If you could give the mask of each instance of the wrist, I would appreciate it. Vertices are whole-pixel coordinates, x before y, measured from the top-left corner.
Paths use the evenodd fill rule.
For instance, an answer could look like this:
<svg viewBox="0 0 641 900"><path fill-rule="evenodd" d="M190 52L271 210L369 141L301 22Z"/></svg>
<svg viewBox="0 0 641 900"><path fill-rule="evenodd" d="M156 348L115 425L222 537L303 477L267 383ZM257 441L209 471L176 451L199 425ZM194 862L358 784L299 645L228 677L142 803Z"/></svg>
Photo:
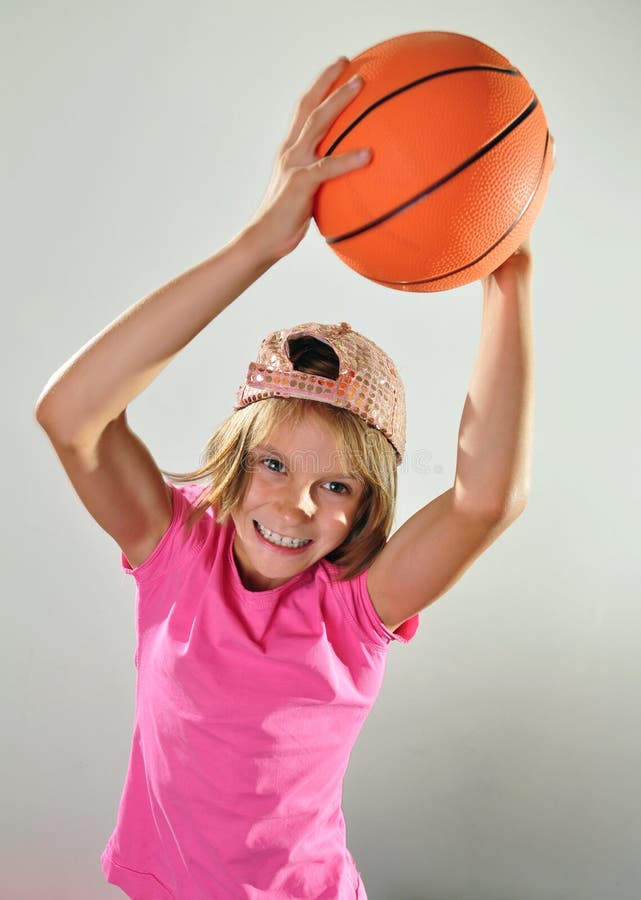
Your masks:
<svg viewBox="0 0 641 900"><path fill-rule="evenodd" d="M244 227L240 233L239 238L246 248L247 252L254 260L257 267L263 272L267 270L282 258L282 254L275 252L269 238L268 230L262 221L254 220Z"/></svg>
<svg viewBox="0 0 641 900"><path fill-rule="evenodd" d="M481 280L486 283L507 278L511 276L521 278L531 278L533 270L533 259L531 251L528 249L519 248L516 252L512 254L499 266L492 272Z"/></svg>

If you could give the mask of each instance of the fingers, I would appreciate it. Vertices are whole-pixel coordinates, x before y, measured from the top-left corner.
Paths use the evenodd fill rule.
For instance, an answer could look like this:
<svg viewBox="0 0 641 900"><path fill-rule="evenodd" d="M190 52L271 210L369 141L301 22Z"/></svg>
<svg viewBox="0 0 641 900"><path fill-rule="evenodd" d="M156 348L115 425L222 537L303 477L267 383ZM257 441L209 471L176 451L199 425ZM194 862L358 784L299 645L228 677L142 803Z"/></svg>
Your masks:
<svg viewBox="0 0 641 900"><path fill-rule="evenodd" d="M303 97L301 102L309 106L311 111L326 97L335 81L339 78L345 67L349 61L347 57L343 56L326 68L320 74Z"/></svg>
<svg viewBox="0 0 641 900"><path fill-rule="evenodd" d="M337 116L358 94L363 85L363 79L359 76L354 77L333 91L331 89L349 61L343 57L324 70L300 100L289 134L281 146L280 155L284 170L294 174L298 182L315 188L325 181L368 164L371 158L371 150L362 148L318 159L316 149Z"/></svg>
<svg viewBox="0 0 641 900"><path fill-rule="evenodd" d="M372 155L370 150L366 148L362 148L334 156L326 157L320 160L308 167L307 171L310 172L316 185L358 168L364 167L370 162Z"/></svg>
<svg viewBox="0 0 641 900"><path fill-rule="evenodd" d="M290 129L283 143L282 148L287 149L297 141L309 117L322 102L349 61L346 57L342 57L323 70L299 101L296 110Z"/></svg>
<svg viewBox="0 0 641 900"><path fill-rule="evenodd" d="M363 79L356 75L331 94L312 111L304 125L299 140L299 144L305 145L305 149L314 151L326 133L329 127L339 114L357 95L363 86Z"/></svg>

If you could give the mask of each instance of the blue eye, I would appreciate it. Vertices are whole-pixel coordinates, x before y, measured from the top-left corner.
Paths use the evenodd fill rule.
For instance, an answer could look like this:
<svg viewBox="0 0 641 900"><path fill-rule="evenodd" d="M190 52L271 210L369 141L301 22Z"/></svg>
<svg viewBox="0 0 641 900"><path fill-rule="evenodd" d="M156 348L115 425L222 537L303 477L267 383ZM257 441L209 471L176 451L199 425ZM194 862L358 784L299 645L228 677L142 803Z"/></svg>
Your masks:
<svg viewBox="0 0 641 900"><path fill-rule="evenodd" d="M345 484L338 482L333 481L327 483L330 492L340 494L349 493L349 488Z"/></svg>
<svg viewBox="0 0 641 900"><path fill-rule="evenodd" d="M282 472L284 468L283 463L277 459L273 458L266 458L262 460L262 461L266 468L276 472Z"/></svg>

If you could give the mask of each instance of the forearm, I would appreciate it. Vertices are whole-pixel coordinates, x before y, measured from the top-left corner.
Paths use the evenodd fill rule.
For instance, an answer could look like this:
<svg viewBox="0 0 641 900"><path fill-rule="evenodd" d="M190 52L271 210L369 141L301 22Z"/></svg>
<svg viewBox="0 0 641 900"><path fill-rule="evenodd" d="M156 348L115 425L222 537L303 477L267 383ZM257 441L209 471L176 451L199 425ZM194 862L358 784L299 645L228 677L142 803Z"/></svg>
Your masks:
<svg viewBox="0 0 641 900"><path fill-rule="evenodd" d="M262 253L261 236L256 229L247 228L215 254L133 305L84 346L51 376L36 405L36 417L44 428L66 443L81 443L93 440L114 419L154 380L171 359L237 297L271 266Z"/></svg>
<svg viewBox="0 0 641 900"><path fill-rule="evenodd" d="M531 478L534 413L534 361L531 306L532 266L530 254L519 254L483 281L483 317L480 345L460 425L455 488L456 500L468 509L508 518L521 512L527 500Z"/></svg>

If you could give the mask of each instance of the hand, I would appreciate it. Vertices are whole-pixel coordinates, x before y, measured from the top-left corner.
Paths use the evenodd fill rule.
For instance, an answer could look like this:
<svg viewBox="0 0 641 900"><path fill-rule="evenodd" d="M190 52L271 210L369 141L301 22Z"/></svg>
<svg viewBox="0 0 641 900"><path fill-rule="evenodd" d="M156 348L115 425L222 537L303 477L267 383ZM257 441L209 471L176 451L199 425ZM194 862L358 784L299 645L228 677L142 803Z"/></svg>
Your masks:
<svg viewBox="0 0 641 900"><path fill-rule="evenodd" d="M317 157L316 149L338 115L357 95L363 83L354 88L347 82L328 96L330 89L342 72L348 61L345 57L325 69L299 101L289 133L279 148L270 183L259 208L250 223L250 227L261 236L260 242L267 259L274 262L291 252L302 240L310 224L315 193L323 182L366 165L370 159L359 159L357 150L322 158Z"/></svg>

